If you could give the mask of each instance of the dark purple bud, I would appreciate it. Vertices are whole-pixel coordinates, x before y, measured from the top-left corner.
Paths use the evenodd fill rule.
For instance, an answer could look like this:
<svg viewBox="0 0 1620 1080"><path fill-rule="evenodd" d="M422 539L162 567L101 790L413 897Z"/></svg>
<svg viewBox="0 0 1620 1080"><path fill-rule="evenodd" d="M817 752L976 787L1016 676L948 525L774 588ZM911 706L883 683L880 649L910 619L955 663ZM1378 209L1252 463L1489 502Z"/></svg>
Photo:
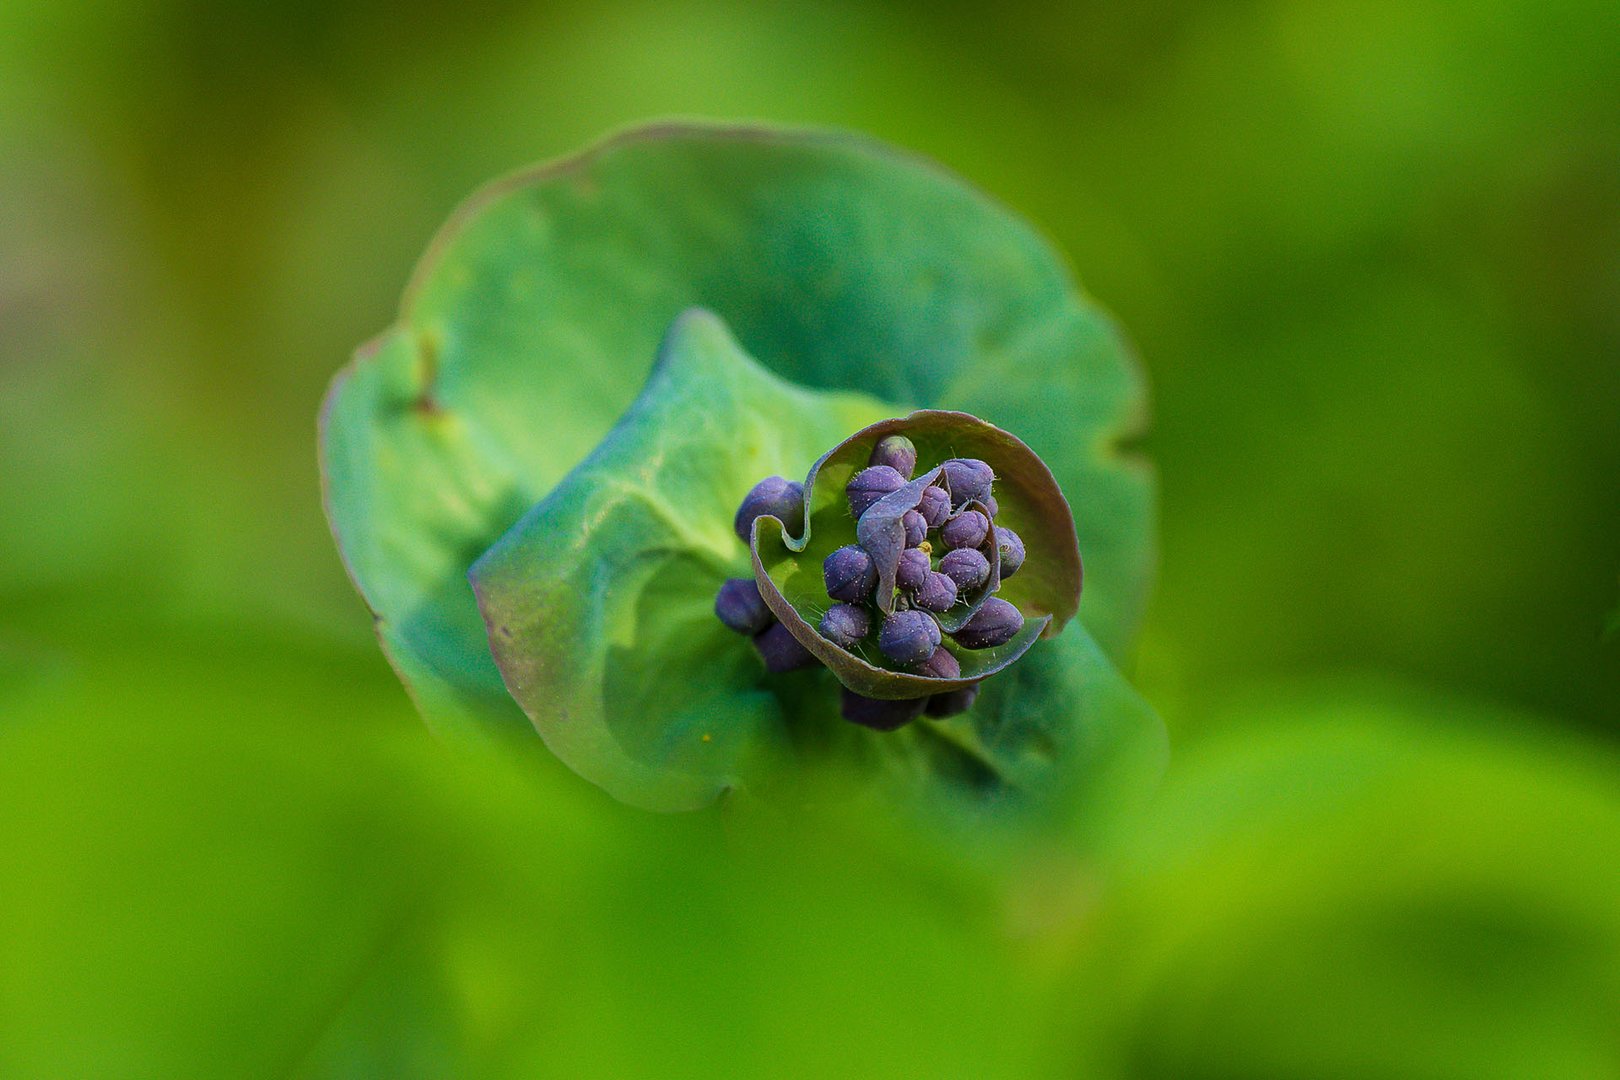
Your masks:
<svg viewBox="0 0 1620 1080"><path fill-rule="evenodd" d="M766 629L774 620L774 616L762 597L753 578L733 578L724 582L717 594L714 609L717 616L727 627L738 633L752 636Z"/></svg>
<svg viewBox="0 0 1620 1080"><path fill-rule="evenodd" d="M877 580L877 570L869 555L860 546L850 545L835 550L824 561L824 582L828 595L836 600L852 603L863 601L870 597Z"/></svg>
<svg viewBox="0 0 1620 1080"><path fill-rule="evenodd" d="M921 715L928 699L888 700L866 698L843 687L841 702L841 714L845 719L857 724L880 731L893 731L914 720Z"/></svg>
<svg viewBox="0 0 1620 1080"><path fill-rule="evenodd" d="M956 679L961 677L960 664L955 656L943 644L935 649L928 659L912 668L916 674L928 677L944 679Z"/></svg>
<svg viewBox="0 0 1620 1080"><path fill-rule="evenodd" d="M843 648L848 649L869 635L871 627L870 615L865 608L850 604L837 604L828 609L820 621L819 630L822 636Z"/></svg>
<svg viewBox="0 0 1620 1080"><path fill-rule="evenodd" d="M929 486L922 493L917 510L929 528L939 528L948 518L951 507L950 496L944 489L937 486Z"/></svg>
<svg viewBox="0 0 1620 1080"><path fill-rule="evenodd" d="M981 649L997 647L1008 642L1021 630L1024 621L1021 613L1010 603L998 597L990 597L969 621L952 635L957 644L970 649Z"/></svg>
<svg viewBox="0 0 1620 1080"><path fill-rule="evenodd" d="M942 540L946 549L976 548L984 542L990 526L987 517L978 510L966 510L946 522L941 531Z"/></svg>
<svg viewBox="0 0 1620 1080"><path fill-rule="evenodd" d="M772 516L780 519L791 534L800 531L803 523L803 485L778 476L771 476L757 483L745 497L734 519L734 530L745 543L750 541L753 522L760 516Z"/></svg>
<svg viewBox="0 0 1620 1080"><path fill-rule="evenodd" d="M1000 561L1000 576L1003 581L1012 576L1024 563L1026 554L1023 541L1013 530L996 525L995 531Z"/></svg>
<svg viewBox="0 0 1620 1080"><path fill-rule="evenodd" d="M819 661L804 645L797 640L784 624L777 622L753 638L753 643L762 658L768 673L781 673L815 665Z"/></svg>
<svg viewBox="0 0 1620 1080"><path fill-rule="evenodd" d="M967 458L958 458L945 461L942 466L947 487L954 505L959 506L970 500L983 500L991 495L991 488L995 477L992 469L987 463L979 459Z"/></svg>
<svg viewBox="0 0 1620 1080"><path fill-rule="evenodd" d="M943 573L933 572L928 575L923 584L917 591L915 599L918 606L928 611L937 612L944 612L956 603L958 592L957 583Z"/></svg>
<svg viewBox="0 0 1620 1080"><path fill-rule="evenodd" d="M987 495L981 500L989 516L993 519L999 514L999 504L993 495Z"/></svg>
<svg viewBox="0 0 1620 1080"><path fill-rule="evenodd" d="M929 555L917 548L908 548L901 553L896 570L896 583L902 590L913 592L923 585L932 569Z"/></svg>
<svg viewBox="0 0 1620 1080"><path fill-rule="evenodd" d="M905 532L905 544L907 548L917 548L927 536L927 524L922 515L915 510L905 511L901 519Z"/></svg>
<svg viewBox="0 0 1620 1080"><path fill-rule="evenodd" d="M846 487L846 492L852 513L857 519L881 498L905 486L906 478L889 465L875 465L862 470L853 476Z"/></svg>
<svg viewBox="0 0 1620 1080"><path fill-rule="evenodd" d="M885 656L901 664L915 664L927 659L941 642L940 628L931 616L921 610L897 611L885 620L879 634L879 648Z"/></svg>
<svg viewBox="0 0 1620 1080"><path fill-rule="evenodd" d="M980 687L978 682L964 688L935 695L929 698L926 707L927 715L937 718L943 718L966 712L972 706L978 695Z"/></svg>
<svg viewBox="0 0 1620 1080"><path fill-rule="evenodd" d="M875 466L884 465L892 468L908 480L913 476L917 460L917 451L911 440L903 435L890 435L879 441L871 455L868 465Z"/></svg>
<svg viewBox="0 0 1620 1080"><path fill-rule="evenodd" d="M939 571L954 581L961 593L981 587L989 579L990 565L988 560L977 548L965 547L947 552L940 561Z"/></svg>

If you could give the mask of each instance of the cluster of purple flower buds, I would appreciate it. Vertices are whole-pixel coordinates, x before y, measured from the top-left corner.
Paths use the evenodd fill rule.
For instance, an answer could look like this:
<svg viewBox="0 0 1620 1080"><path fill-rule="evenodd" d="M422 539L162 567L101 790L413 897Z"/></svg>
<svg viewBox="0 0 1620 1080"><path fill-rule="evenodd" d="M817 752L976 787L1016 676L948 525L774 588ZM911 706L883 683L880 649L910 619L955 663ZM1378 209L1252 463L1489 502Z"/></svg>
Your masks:
<svg viewBox="0 0 1620 1080"><path fill-rule="evenodd" d="M750 636L768 672L776 674L814 665L819 662L787 628L779 623L761 595L754 578L732 578L723 583L715 600L715 612L720 621L735 632ZM804 492L802 484L774 476L758 482L744 498L734 518L734 531L745 543L750 542L754 520L762 516L773 516L793 527L803 520Z"/></svg>
<svg viewBox="0 0 1620 1080"><path fill-rule="evenodd" d="M817 627L825 639L872 662L913 674L948 679L961 679L960 661L944 639L964 650L990 649L1006 644L1023 628L1024 618L1013 604L983 591L1016 574L1025 559L1024 544L1014 531L996 524L995 474L986 461L954 457L942 463L933 482L922 488L913 505L902 509L888 499L878 520L892 531L896 513L905 543L894 566L892 596L879 597L881 575L874 553L857 543L836 549L823 562L824 585L831 603ZM815 663L814 656L772 617L752 578L727 580L716 602L716 613L729 628L752 636L769 672L779 672ZM845 488L850 510L858 522L889 496L908 487L916 471L917 451L910 438L892 434L876 444L867 466L855 473ZM893 730L926 713L941 718L969 709L979 692L976 685L911 700L879 700L843 690L842 713L847 720L882 730ZM769 513L793 524L803 519L803 487L774 476L755 486L743 501L735 522L738 535L748 540L755 517ZM991 555L996 555L1000 573L993 572ZM980 605L964 620L975 599Z"/></svg>

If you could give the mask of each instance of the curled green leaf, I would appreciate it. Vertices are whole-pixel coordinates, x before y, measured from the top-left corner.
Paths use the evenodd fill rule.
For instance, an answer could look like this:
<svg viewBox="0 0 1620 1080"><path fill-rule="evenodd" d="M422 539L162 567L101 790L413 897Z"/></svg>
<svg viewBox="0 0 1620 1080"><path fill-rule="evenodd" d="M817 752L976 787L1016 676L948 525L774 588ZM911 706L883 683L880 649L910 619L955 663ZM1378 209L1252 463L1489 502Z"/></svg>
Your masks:
<svg viewBox="0 0 1620 1080"><path fill-rule="evenodd" d="M849 689L865 697L900 700L965 688L1006 668L1024 654L1042 634L1056 634L1076 613L1083 576L1072 510L1047 466L1017 437L967 413L922 409L909 415L872 424L839 443L815 462L804 480L805 531L794 536L778 518L757 518L750 543L756 580L763 598L781 623ZM851 477L866 465L877 443L890 435L905 435L916 447L920 462L973 456L989 463L997 475L998 522L1017 530L1029 554L1022 573L1004 582L999 579L999 556L992 528L981 548L991 565L991 578L941 624L948 632L962 626L995 591L1026 615L1022 629L1007 643L988 649L952 649L962 670L959 678L936 678L898 669L865 643L846 649L824 638L816 626L828 603L819 571L823 560L839 547L858 542L878 565L877 603L881 611L893 610L894 568L905 542L899 520L940 473L938 466L877 502L857 521L850 515L843 492Z"/></svg>
<svg viewBox="0 0 1620 1080"><path fill-rule="evenodd" d="M765 772L789 747L782 709L752 648L714 616L714 595L725 580L747 573L746 552L731 529L738 496L762 475L791 472L838 434L881 413L881 405L855 395L811 392L780 381L749 359L714 314L692 309L671 326L643 393L594 452L473 565L470 575L494 660L510 693L553 752L573 769L626 802L657 810L693 809Z"/></svg>
<svg viewBox="0 0 1620 1080"><path fill-rule="evenodd" d="M1066 491L1086 509L1079 527L1092 577L1083 620L1108 654L1124 651L1138 619L1153 567L1151 473L1118 449L1143 425L1146 390L1120 331L1077 286L1056 252L1015 214L932 163L856 135L825 131L662 124L620 133L576 156L499 180L473 196L432 242L390 327L334 381L323 410L321 452L326 509L344 563L373 614L384 648L430 724L448 735L528 733L489 650L466 572L471 563L549 492L608 435L647 378L661 336L677 313L698 303L719 313L765 370L803 388L861 391L890 403L879 416L917 407L967 410L1018 432L1049 464ZM780 466L798 476L808 458Z"/></svg>

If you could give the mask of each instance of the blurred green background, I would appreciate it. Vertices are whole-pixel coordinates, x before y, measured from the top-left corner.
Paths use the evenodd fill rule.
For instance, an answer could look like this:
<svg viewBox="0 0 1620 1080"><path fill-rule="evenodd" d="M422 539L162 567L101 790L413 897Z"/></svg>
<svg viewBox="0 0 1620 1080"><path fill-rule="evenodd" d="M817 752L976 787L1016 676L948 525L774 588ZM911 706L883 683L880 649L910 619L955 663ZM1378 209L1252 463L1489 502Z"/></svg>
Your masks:
<svg viewBox="0 0 1620 1080"><path fill-rule="evenodd" d="M1620 642L1603 634L1620 598L1620 7L1608 2L1021 4L279 4L5 0L0 13L0 1075L383 1075L634 1074L795 1073L865 1062L873 1073L1384 1076L1613 1075L1620 1042L1602 1019L1618 1010ZM558 774L452 761L421 732L336 558L319 506L313 426L324 384L356 344L385 327L414 260L454 204L483 180L637 120L671 114L852 126L938 158L1036 221L1134 337L1153 382L1155 425L1142 444L1162 479L1162 575L1132 675L1170 725L1174 759L1162 798L1081 857L1030 854L1013 867L891 851L860 822L788 863L713 860L713 823L638 821Z"/></svg>

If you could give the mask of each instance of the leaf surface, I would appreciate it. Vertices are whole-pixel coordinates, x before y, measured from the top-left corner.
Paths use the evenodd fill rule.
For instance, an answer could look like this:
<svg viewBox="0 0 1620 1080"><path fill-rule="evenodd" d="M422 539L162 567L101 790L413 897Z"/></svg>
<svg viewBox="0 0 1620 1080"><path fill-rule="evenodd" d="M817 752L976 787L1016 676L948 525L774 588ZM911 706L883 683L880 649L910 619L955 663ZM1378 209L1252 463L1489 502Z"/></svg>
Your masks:
<svg viewBox="0 0 1620 1080"><path fill-rule="evenodd" d="M890 416L919 407L965 410L1019 434L1047 461L1073 506L1091 577L1084 620L1110 653L1124 648L1138 619L1153 561L1151 477L1114 450L1140 427L1145 397L1141 379L1113 322L1083 297L1051 248L1020 219L941 169L863 138L833 132L669 125L630 130L574 158L500 180L473 197L434 241L406 293L398 320L335 381L324 408L322 458L328 516L347 567L378 621L380 639L423 712L439 731L474 736L523 729L523 715L502 688L465 575L471 563L603 440L645 381L662 333L678 313L698 304L716 311L765 368L803 387L856 390L891 403Z"/></svg>

